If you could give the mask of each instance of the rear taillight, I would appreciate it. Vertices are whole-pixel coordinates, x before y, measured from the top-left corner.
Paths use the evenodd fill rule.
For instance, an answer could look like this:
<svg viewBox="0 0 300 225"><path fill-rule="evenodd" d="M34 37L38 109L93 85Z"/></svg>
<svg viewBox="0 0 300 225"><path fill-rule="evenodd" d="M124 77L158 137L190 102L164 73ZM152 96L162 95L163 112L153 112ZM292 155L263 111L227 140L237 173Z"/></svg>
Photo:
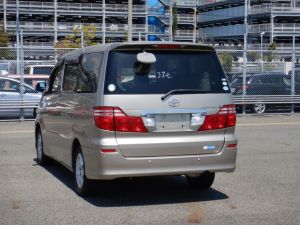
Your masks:
<svg viewBox="0 0 300 225"><path fill-rule="evenodd" d="M235 126L236 122L236 112L235 105L224 105L219 111L217 114L209 115L206 116L204 122L200 128L199 127L199 131L211 130L218 129L223 129L227 127L231 127Z"/></svg>
<svg viewBox="0 0 300 225"><path fill-rule="evenodd" d="M99 128L105 130L113 131L126 132L147 132L147 130L144 125L143 121L141 117L136 117L128 116L118 107L100 106L102 107L94 107L94 117L95 125Z"/></svg>

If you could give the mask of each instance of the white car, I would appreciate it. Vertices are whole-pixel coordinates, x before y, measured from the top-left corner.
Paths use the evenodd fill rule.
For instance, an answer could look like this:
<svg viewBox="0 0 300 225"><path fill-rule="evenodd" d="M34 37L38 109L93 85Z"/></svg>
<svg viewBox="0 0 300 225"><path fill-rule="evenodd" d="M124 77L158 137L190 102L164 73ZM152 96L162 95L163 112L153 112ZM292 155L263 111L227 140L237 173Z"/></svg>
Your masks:
<svg viewBox="0 0 300 225"><path fill-rule="evenodd" d="M35 119L36 114L35 109L40 101L42 94L37 92L32 86L25 84L21 85L20 81L13 79L4 77L0 77L0 117L3 118L19 117L23 114L24 117L34 117ZM23 98L21 93L22 85L23 87L24 91Z"/></svg>

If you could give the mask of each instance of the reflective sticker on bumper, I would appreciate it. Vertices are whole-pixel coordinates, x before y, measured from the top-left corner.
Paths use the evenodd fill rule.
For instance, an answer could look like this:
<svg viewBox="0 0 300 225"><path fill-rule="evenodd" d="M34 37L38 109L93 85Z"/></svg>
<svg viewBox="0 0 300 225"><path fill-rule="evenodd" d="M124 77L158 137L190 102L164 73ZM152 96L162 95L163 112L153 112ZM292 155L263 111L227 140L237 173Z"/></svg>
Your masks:
<svg viewBox="0 0 300 225"><path fill-rule="evenodd" d="M203 149L206 150L215 150L216 148L217 147L213 145L209 145L207 146L203 146Z"/></svg>

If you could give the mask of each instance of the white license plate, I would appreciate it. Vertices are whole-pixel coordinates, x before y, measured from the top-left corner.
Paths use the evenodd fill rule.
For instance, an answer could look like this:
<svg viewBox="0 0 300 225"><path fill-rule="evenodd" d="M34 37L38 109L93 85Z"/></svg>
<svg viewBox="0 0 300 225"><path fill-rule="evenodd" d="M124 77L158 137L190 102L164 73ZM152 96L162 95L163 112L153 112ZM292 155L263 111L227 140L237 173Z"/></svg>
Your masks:
<svg viewBox="0 0 300 225"><path fill-rule="evenodd" d="M173 131L188 130L190 127L190 114L159 114L155 116L156 125L156 129L159 131Z"/></svg>

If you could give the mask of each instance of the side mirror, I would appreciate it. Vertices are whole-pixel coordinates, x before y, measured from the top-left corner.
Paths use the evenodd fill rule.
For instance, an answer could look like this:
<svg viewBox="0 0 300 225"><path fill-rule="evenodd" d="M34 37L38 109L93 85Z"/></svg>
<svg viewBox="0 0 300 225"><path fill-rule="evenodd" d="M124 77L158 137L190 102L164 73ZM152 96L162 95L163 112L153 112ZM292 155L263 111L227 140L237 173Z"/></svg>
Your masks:
<svg viewBox="0 0 300 225"><path fill-rule="evenodd" d="M38 92L44 92L46 88L47 82L45 81L39 81L36 85L35 90Z"/></svg>

